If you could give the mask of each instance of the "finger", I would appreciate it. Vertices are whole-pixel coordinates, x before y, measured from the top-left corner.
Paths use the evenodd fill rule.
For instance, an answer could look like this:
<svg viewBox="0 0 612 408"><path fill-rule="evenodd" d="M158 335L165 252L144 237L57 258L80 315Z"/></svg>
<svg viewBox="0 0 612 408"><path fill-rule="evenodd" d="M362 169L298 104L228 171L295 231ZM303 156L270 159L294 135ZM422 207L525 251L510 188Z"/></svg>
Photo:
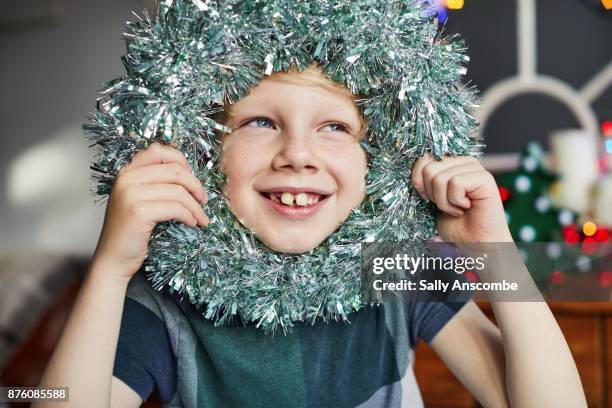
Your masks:
<svg viewBox="0 0 612 408"><path fill-rule="evenodd" d="M192 215L188 208L177 201L169 200L167 201L142 201L137 203L132 207L132 211L136 217L138 217L147 222L151 223L153 226L158 223L166 221L175 220L184 224L190 227L197 227L197 221Z"/></svg>
<svg viewBox="0 0 612 408"><path fill-rule="evenodd" d="M491 197L499 197L499 196L494 178L491 173L482 168L478 170L464 173L454 176L449 179L449 190L448 195L455 197L453 200L463 195L470 201Z"/></svg>
<svg viewBox="0 0 612 408"><path fill-rule="evenodd" d="M440 172L432 179L431 184L431 196L437 207L442 211L450 214L455 216L459 216L463 215L463 209L460 207L452 204L448 202L447 197L447 185L448 179L444 176L444 172Z"/></svg>
<svg viewBox="0 0 612 408"><path fill-rule="evenodd" d="M411 181L414 187L421 196L423 198L427 200L430 199L425 189L423 178L422 169L428 164L434 160L430 153L426 153L426 154L416 160L415 164L412 170Z"/></svg>
<svg viewBox="0 0 612 408"><path fill-rule="evenodd" d="M207 203L207 196L201 183L195 176L181 165L177 163L170 163L166 164L155 164L136 168L119 176L118 180L119 190L128 186L136 184L164 184L168 183L181 185L195 197L199 201L203 203Z"/></svg>
<svg viewBox="0 0 612 408"><path fill-rule="evenodd" d="M439 171L433 178L431 183L432 187L434 200L441 210L447 210L447 208L464 209L469 208L471 204L469 199L465 195L465 191L462 197L457 189L453 189L453 193L451 196L449 189L449 180L453 179L455 183L460 181L460 175L464 173L475 171L482 168L479 163L469 162L464 164L455 165Z"/></svg>
<svg viewBox="0 0 612 408"><path fill-rule="evenodd" d="M202 207L184 187L176 184L140 184L131 187L124 192L130 196L128 200L132 202L141 201L167 201L174 200L178 201L190 210L191 214L198 222L199 226L204 226L208 225L209 221Z"/></svg>
<svg viewBox="0 0 612 408"><path fill-rule="evenodd" d="M437 203L436 198L434 195L432 181L434 176L448 168L459 165L467 164L469 163L479 165L479 163L477 159L467 156L462 156L448 157L448 156L438 161L431 161L424 166L421 172L422 173L424 188L429 198L433 201Z"/></svg>
<svg viewBox="0 0 612 408"><path fill-rule="evenodd" d="M183 154L179 151L169 146L166 146L156 142L152 144L146 149L140 151L133 156L130 162L124 167L131 169L156 164L175 163L179 163L191 172L191 168Z"/></svg>

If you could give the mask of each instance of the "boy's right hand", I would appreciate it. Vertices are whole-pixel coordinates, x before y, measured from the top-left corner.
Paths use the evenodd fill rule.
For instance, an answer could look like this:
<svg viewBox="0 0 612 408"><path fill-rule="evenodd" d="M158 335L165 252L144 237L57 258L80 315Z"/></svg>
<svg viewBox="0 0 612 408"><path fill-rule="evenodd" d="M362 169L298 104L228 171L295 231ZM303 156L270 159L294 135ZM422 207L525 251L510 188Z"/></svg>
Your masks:
<svg viewBox="0 0 612 408"><path fill-rule="evenodd" d="M118 171L108 202L103 226L94 257L93 262L104 264L105 273L112 273L113 277L128 280L137 272L146 257L149 237L157 223L173 220L179 221L190 227L207 226L209 221L201 206L207 203L207 196L200 181L194 176L184 155L176 149L155 142L146 149L135 154L130 162Z"/></svg>

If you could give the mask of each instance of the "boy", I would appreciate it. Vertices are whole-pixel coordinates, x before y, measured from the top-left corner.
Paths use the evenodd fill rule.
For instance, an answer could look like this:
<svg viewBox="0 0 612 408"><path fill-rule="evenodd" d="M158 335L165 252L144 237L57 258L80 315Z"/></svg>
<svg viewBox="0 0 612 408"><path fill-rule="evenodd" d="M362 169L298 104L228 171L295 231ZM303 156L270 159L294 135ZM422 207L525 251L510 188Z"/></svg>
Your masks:
<svg viewBox="0 0 612 408"><path fill-rule="evenodd" d="M270 337L252 326L216 327L186 303L165 293L153 291L138 271L144 259L149 235L157 222L175 219L189 226L206 226L208 221L201 207L207 200L200 182L190 172L185 158L172 148L155 144L138 154L120 171L112 191L100 240L91 266L68 323L41 382L41 386L69 386L72 406L138 407L156 386L166 406L299 406L338 407L423 406L411 368L412 350L419 337L430 343L455 374L484 406L551 406L580 407L586 405L577 370L559 328L545 303L493 303L499 330L473 305L411 302L370 307L351 314L351 325L340 322L297 325L291 335ZM225 121L233 132L223 136L222 164L229 181L225 193L238 220L255 231L259 239L278 252L301 253L320 245L363 199L367 159L358 142L365 125L350 93L322 75L315 65L300 73L277 73L263 80L250 94L231 106ZM474 158L450 157L438 162L426 155L415 163L411 180L424 199L432 199L441 211L437 227L444 240L462 242L511 242L494 179Z"/></svg>

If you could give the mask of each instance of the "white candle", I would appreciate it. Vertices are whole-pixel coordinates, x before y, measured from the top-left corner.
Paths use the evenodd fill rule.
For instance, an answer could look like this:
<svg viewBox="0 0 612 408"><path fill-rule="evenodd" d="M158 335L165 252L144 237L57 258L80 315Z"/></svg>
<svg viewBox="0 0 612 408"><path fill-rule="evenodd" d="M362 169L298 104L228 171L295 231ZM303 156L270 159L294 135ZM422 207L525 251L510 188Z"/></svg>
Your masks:
<svg viewBox="0 0 612 408"><path fill-rule="evenodd" d="M612 225L612 174L608 174L599 180L598 180L595 187L596 192L594 210L595 221L599 224Z"/></svg>
<svg viewBox="0 0 612 408"><path fill-rule="evenodd" d="M550 140L554 170L560 175L560 192L559 196L560 204L564 206L582 213L588 210L590 202L591 188L598 175L597 156L597 138L585 130L577 129L567 129L552 132Z"/></svg>

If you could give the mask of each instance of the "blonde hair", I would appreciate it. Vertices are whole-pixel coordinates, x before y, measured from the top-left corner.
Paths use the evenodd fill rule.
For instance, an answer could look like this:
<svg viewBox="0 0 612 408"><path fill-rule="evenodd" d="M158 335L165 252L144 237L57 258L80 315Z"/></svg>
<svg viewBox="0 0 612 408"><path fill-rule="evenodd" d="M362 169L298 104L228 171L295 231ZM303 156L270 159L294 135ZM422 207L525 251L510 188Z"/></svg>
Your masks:
<svg viewBox="0 0 612 408"><path fill-rule="evenodd" d="M277 81L296 85L319 86L329 91L334 92L351 99L353 103L362 98L360 95L353 94L347 87L329 78L323 71L317 63L311 63L301 73L293 64L288 71L273 72L269 78ZM226 124L228 119L232 116L232 104L226 103L223 111L213 116L214 120L222 124ZM358 139L362 139L365 135L367 123L364 116L362 108L356 105L359 112L361 126L358 135ZM294 75L297 73L301 75Z"/></svg>

